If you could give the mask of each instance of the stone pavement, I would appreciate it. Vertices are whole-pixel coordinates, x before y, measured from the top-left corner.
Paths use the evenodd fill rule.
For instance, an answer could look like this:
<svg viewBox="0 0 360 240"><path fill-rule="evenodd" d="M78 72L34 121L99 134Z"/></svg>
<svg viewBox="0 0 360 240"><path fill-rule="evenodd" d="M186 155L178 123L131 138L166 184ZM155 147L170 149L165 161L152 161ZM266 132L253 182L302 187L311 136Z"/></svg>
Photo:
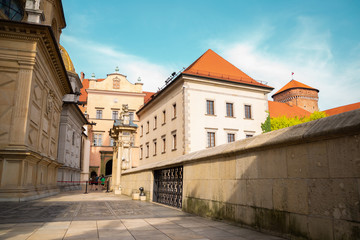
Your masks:
<svg viewBox="0 0 360 240"><path fill-rule="evenodd" d="M68 192L51 197L29 202L15 203L0 203L0 239L34 240L67 239L83 239L90 240L94 239L125 240L135 239L158 240L168 239L181 240L194 239L203 240L207 239L216 240L220 239L233 240L237 239L241 240L250 239L263 240L267 239L276 240L281 240L282 238L268 235L223 222L210 220L186 213L179 210L148 202L134 201L125 196L116 196L112 193L94 192L87 194L80 192Z"/></svg>

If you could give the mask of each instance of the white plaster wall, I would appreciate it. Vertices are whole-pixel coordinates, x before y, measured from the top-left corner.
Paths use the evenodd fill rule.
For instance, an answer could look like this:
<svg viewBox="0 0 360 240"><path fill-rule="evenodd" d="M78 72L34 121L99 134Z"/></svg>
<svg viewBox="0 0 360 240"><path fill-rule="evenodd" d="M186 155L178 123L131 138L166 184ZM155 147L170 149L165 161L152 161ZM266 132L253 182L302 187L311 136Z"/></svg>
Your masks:
<svg viewBox="0 0 360 240"><path fill-rule="evenodd" d="M267 114L267 91L259 90L252 88L244 88L234 85L223 84L219 85L189 81L186 84L186 97L188 100L186 104L186 114L190 115L184 118L189 120L186 124L186 133L188 140L188 153L200 150L207 148L207 130L215 131L216 146L227 143L227 133L235 133L235 140L244 139L247 131L255 136L261 133L261 124L266 120ZM206 115L206 100L214 100L215 116ZM226 117L226 102L233 103L234 117ZM245 119L244 105L251 105L252 113L252 119Z"/></svg>

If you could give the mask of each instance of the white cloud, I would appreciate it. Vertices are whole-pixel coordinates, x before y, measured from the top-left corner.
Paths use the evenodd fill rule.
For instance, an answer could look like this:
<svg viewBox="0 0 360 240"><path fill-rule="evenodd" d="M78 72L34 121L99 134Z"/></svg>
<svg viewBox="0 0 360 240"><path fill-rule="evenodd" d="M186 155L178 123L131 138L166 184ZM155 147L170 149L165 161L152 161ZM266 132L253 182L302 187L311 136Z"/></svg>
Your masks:
<svg viewBox="0 0 360 240"><path fill-rule="evenodd" d="M219 51L218 53L249 75L258 80L267 81L269 85L275 88L269 97L291 80L291 72L294 72L294 79L315 88L320 89L319 98L319 109L323 110L360 101L360 95L357 93L360 86L360 60L349 61L346 65L334 59L330 43L331 34L327 30L323 30L315 23L311 19L303 18L299 18L299 24L295 30L296 33L288 39L281 43L283 52L271 52L262 46L268 43L268 36L265 32L261 34L261 30L255 31L254 34L250 33L249 36L256 36L255 40L250 39L227 43L221 40L212 40L208 42Z"/></svg>
<svg viewBox="0 0 360 240"><path fill-rule="evenodd" d="M131 82L136 82L140 76L144 84L143 90L148 91L156 91L158 87L162 87L165 80L171 71L168 67L159 64L153 63L143 58L134 55L128 54L118 50L112 46L108 46L98 43L82 39L78 39L64 34L62 36L62 43L69 53L75 66L76 71L79 72L84 71L87 77L94 73L97 78L105 78L107 74L114 72L115 67L118 66L122 74L127 75L127 79ZM83 61L75 61L80 58Z"/></svg>

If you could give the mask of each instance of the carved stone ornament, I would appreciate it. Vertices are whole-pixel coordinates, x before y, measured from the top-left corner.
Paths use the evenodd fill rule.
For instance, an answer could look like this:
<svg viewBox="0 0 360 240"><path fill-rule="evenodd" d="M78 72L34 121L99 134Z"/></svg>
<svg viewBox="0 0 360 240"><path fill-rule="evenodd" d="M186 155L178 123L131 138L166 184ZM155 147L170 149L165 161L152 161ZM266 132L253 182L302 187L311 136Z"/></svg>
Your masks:
<svg viewBox="0 0 360 240"><path fill-rule="evenodd" d="M52 90L49 90L49 91L46 104L46 114L49 115L51 114L53 108L54 102L54 94Z"/></svg>

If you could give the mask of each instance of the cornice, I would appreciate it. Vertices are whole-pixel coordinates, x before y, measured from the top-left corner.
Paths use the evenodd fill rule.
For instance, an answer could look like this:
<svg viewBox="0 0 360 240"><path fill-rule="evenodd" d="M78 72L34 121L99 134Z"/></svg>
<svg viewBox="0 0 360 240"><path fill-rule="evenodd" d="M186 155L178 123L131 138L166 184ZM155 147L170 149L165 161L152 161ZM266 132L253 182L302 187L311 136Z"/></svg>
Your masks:
<svg viewBox="0 0 360 240"><path fill-rule="evenodd" d="M57 42L54 36L50 26L29 23L9 21L8 20L0 19L0 37L8 38L13 39L20 39L30 41L35 41L40 43L45 49L48 56L52 63L58 82L63 88L63 93L72 93L71 85L68 77L66 69L63 62ZM22 61L26 65L32 64L34 63L26 61Z"/></svg>
<svg viewBox="0 0 360 240"><path fill-rule="evenodd" d="M144 97L146 94L142 92L134 92L116 91L106 90L90 89L86 89L87 93L92 93L106 95L118 95L131 96L135 96Z"/></svg>

